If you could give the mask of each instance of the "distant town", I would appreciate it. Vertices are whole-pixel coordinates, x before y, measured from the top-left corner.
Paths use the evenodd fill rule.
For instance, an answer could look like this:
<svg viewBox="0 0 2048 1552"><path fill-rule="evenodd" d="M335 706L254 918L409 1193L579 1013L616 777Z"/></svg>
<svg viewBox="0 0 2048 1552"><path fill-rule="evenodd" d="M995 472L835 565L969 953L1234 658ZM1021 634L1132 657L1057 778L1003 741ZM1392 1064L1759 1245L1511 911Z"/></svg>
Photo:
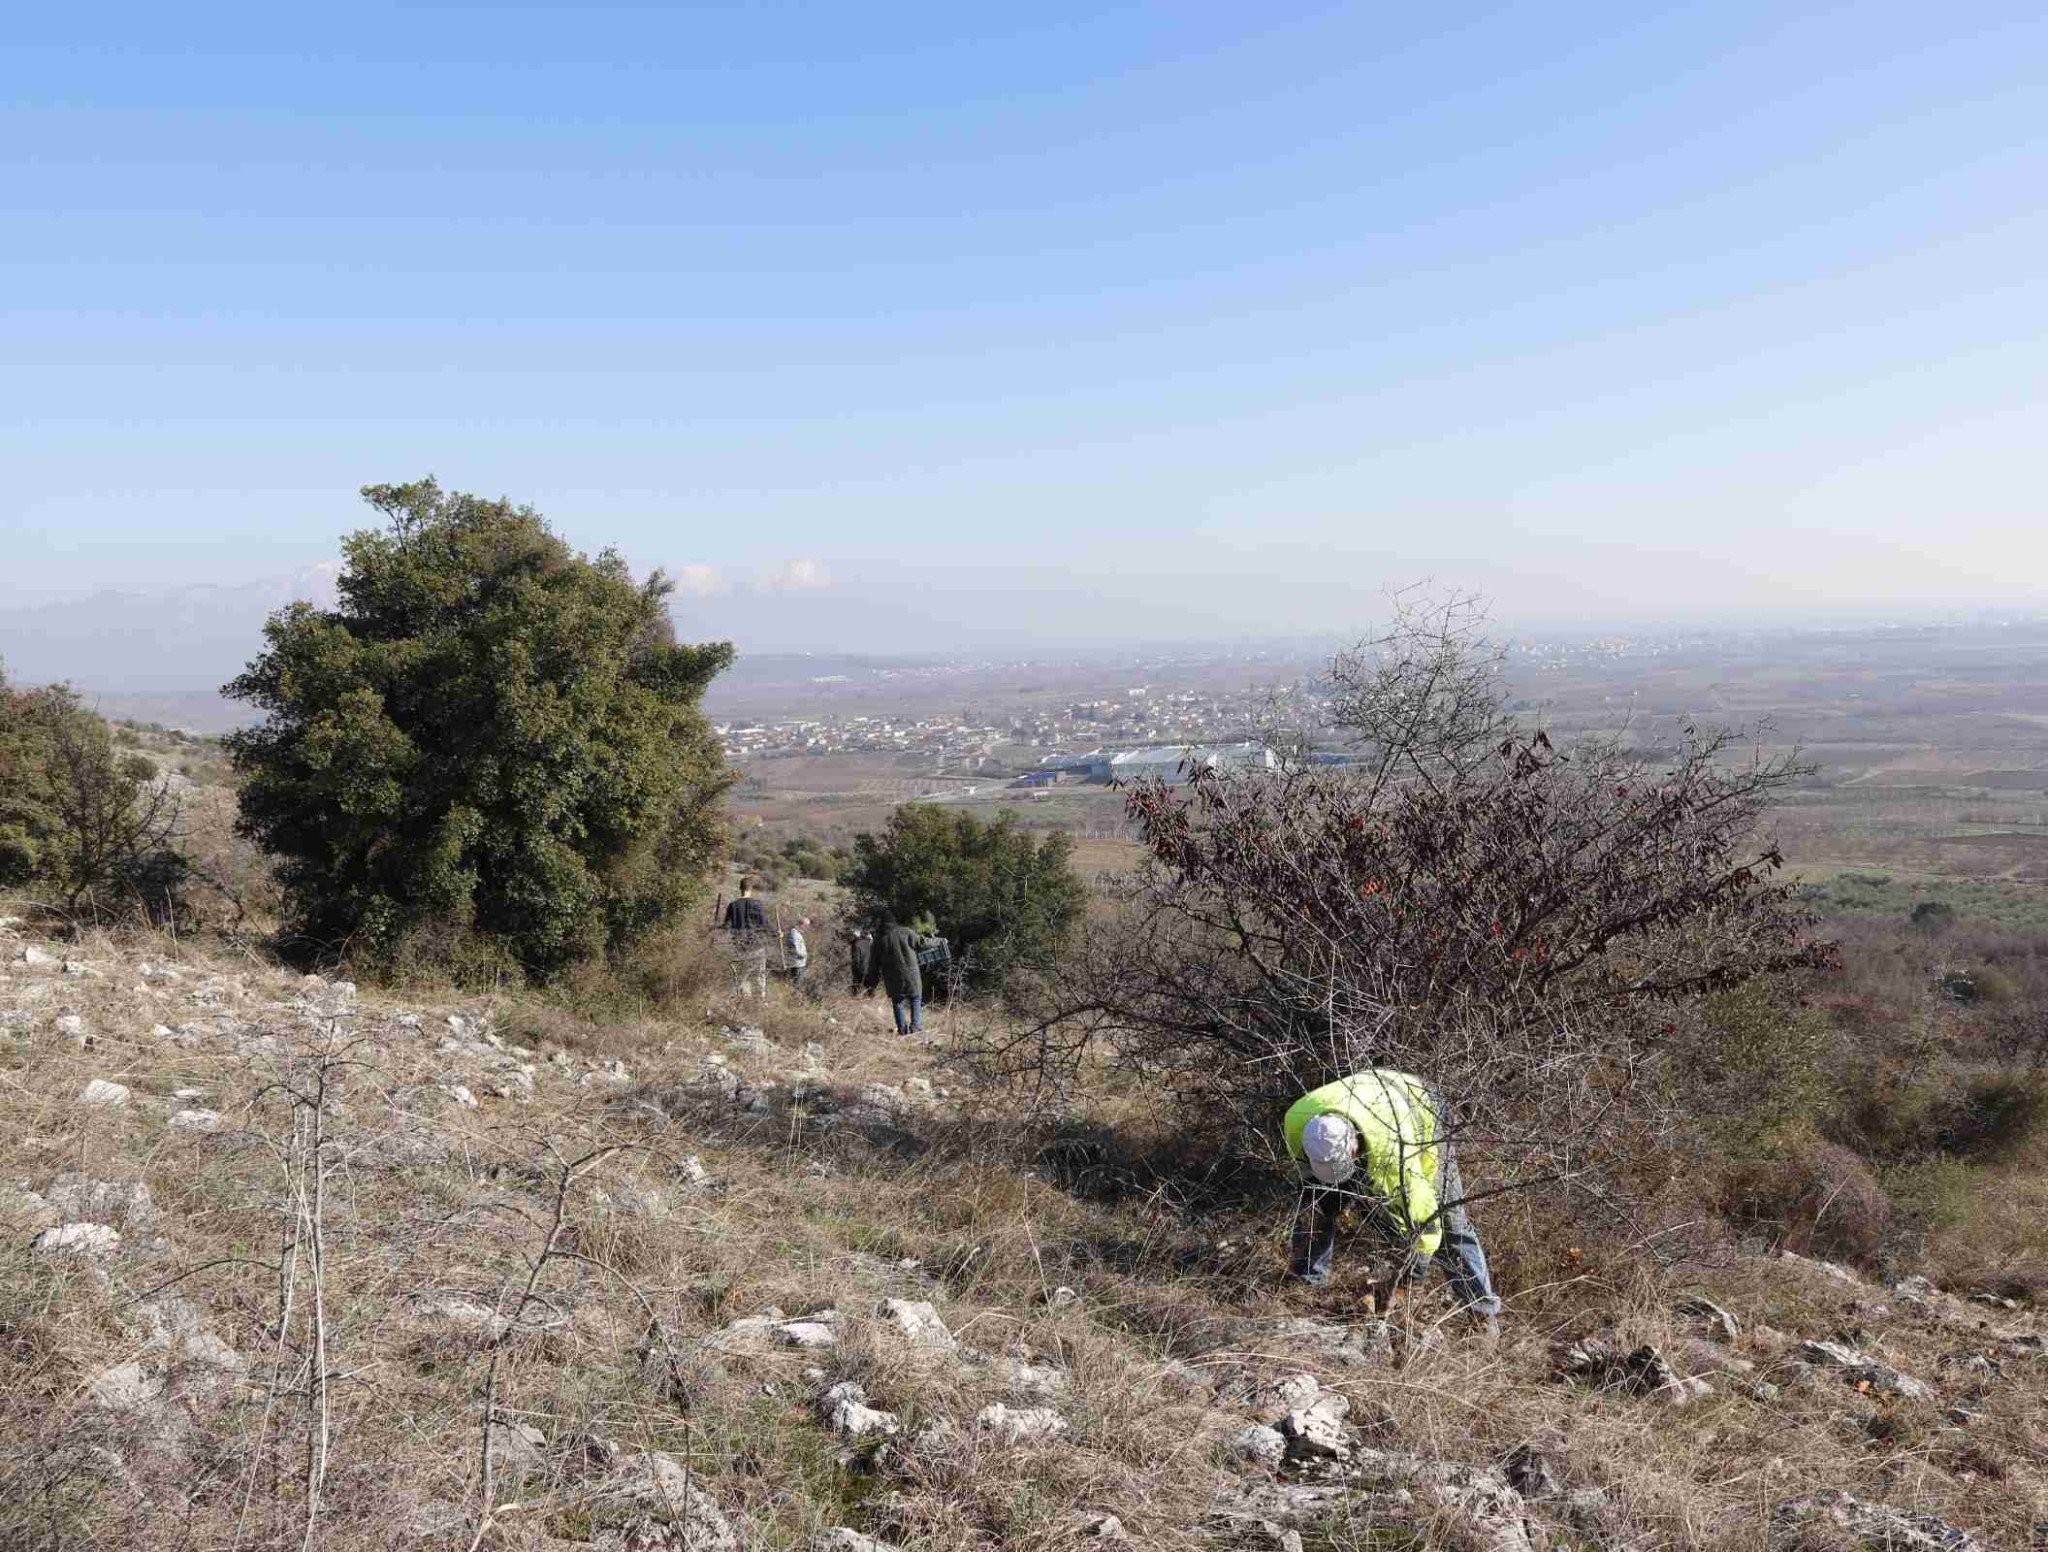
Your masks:
<svg viewBox="0 0 2048 1552"><path fill-rule="evenodd" d="M1144 752L1249 749L1279 728L1314 731L1326 727L1330 688L1320 674L1329 652L1312 656L1294 652L1160 654L1135 666L1159 671L1168 683L1138 682L1106 687L1097 680L1083 698L1056 697L1029 685L998 692L976 682L976 697L1010 703L945 711L874 706L872 695L855 695L852 676L831 673L809 679L807 701L829 700L835 685L847 685L849 710L722 721L716 726L728 759L739 763L800 757L856 754L924 757L933 776L1008 778L1024 784L1108 779L1111 759ZM1640 637L1610 635L1588 640L1519 642L1505 646L1511 672L1527 681L1632 659L1666 658L1727 644L1727 634L1665 633ZM1030 664L961 664L882 670L868 680L915 684L928 693L950 679L977 680L999 670L1013 677ZM1265 673L1226 687L1188 687L1187 679L1258 665Z"/></svg>
<svg viewBox="0 0 2048 1552"><path fill-rule="evenodd" d="M1165 745L1223 745L1250 742L1277 722L1292 726L1319 722L1324 695L1305 685L1263 687L1236 692L1162 691L1136 684L1116 695L1002 714L974 712L889 715L881 712L780 719L717 727L728 758L737 761L838 754L914 754L930 758L934 774L1023 774L1041 769L1084 774L1089 766L1081 757Z"/></svg>

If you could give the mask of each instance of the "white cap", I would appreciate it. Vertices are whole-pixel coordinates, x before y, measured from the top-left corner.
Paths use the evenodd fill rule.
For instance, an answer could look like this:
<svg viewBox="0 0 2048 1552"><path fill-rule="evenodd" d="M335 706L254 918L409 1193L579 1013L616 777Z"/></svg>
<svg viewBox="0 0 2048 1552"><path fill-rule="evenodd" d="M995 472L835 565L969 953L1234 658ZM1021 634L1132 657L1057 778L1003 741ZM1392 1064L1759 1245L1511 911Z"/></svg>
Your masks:
<svg viewBox="0 0 2048 1552"><path fill-rule="evenodd" d="M1304 1152L1311 1172L1317 1180L1332 1186L1341 1184L1355 1172L1360 1141L1356 1127L1345 1116L1325 1111L1311 1118L1305 1126L1302 1140Z"/></svg>

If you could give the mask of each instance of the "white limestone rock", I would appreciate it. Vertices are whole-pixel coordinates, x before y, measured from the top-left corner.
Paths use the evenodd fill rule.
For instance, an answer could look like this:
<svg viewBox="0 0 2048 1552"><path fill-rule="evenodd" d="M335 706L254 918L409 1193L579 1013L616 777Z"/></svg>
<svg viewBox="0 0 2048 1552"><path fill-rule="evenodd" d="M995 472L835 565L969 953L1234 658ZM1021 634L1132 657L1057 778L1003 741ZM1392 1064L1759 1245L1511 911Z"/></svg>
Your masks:
<svg viewBox="0 0 2048 1552"><path fill-rule="evenodd" d="M1048 1407L1011 1408L1001 1403L991 1403L976 1414L977 1424L1003 1442L1013 1444L1049 1441L1066 1432L1069 1425L1059 1413Z"/></svg>
<svg viewBox="0 0 2048 1552"><path fill-rule="evenodd" d="M1988 1552L1984 1544L1968 1532L1933 1517L1863 1500L1836 1489L1825 1489L1782 1504L1772 1514L1770 1543L1773 1547L1802 1545L1803 1527L1817 1522L1838 1528L1871 1552Z"/></svg>
<svg viewBox="0 0 2048 1552"><path fill-rule="evenodd" d="M1815 1366L1839 1369L1849 1384L1867 1384L1873 1389L1908 1399L1921 1400L1931 1399L1936 1394L1930 1385L1851 1347L1830 1341L1804 1341L1796 1354L1803 1361Z"/></svg>
<svg viewBox="0 0 2048 1552"><path fill-rule="evenodd" d="M108 1225L72 1222L53 1226L39 1233L31 1244L34 1250L47 1254L66 1253L84 1255L109 1254L120 1246L121 1234Z"/></svg>
<svg viewBox="0 0 2048 1552"><path fill-rule="evenodd" d="M599 1492L600 1499L639 1510L639 1517L622 1527L611 1528L592 1539L596 1552L739 1552L740 1540L699 1477L694 1477L671 1455L657 1450L626 1456L605 1480Z"/></svg>
<svg viewBox="0 0 2048 1552"><path fill-rule="evenodd" d="M1278 1469L1288 1458L1288 1441L1278 1428L1261 1424L1255 1424L1239 1430L1226 1441L1225 1452L1232 1460L1268 1469Z"/></svg>
<svg viewBox="0 0 2048 1552"><path fill-rule="evenodd" d="M828 1389L820 1403L821 1422L834 1432L853 1438L896 1435L901 1429L900 1419L896 1414L869 1406L864 1388L852 1381L844 1381Z"/></svg>
<svg viewBox="0 0 2048 1552"><path fill-rule="evenodd" d="M133 1232L145 1232L155 1223L156 1209L147 1183L140 1181L101 1181L74 1170L58 1175L42 1193L49 1206L67 1221L105 1224Z"/></svg>
<svg viewBox="0 0 2048 1552"><path fill-rule="evenodd" d="M89 1382L88 1393L94 1405L102 1410L119 1414L136 1414L151 1410L163 1397L167 1381L162 1373L146 1369L141 1362L131 1361L108 1368Z"/></svg>
<svg viewBox="0 0 2048 1552"><path fill-rule="evenodd" d="M896 1545L861 1533L844 1526L816 1533L809 1541L810 1552L902 1552Z"/></svg>
<svg viewBox="0 0 2048 1552"><path fill-rule="evenodd" d="M883 1301L878 1310L913 1347L952 1352L959 1344L943 1319L929 1302L891 1298Z"/></svg>

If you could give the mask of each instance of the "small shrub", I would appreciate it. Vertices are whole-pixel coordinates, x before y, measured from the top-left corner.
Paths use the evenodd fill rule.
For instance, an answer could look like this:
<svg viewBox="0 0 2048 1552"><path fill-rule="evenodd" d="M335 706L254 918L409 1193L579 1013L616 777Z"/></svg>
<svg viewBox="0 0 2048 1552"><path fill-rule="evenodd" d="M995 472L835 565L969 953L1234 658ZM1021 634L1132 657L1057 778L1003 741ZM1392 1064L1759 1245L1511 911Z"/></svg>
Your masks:
<svg viewBox="0 0 2048 1552"><path fill-rule="evenodd" d="M1875 1057L1847 1066L1842 1073L1838 1107L1825 1123L1826 1134L1834 1141L1870 1158L1898 1163L1939 1153L1949 1093L1946 1078L1924 1055L1901 1058Z"/></svg>
<svg viewBox="0 0 2048 1552"><path fill-rule="evenodd" d="M677 924L651 934L607 960L593 961L574 967L555 990L565 1006L590 1018L639 1018L700 999L708 993L727 989L731 970L708 935L695 925Z"/></svg>
<svg viewBox="0 0 2048 1552"><path fill-rule="evenodd" d="M907 924L930 918L947 938L969 986L1000 987L1013 971L1050 962L1079 926L1086 906L1086 890L1070 865L1071 839L1056 831L1038 838L1018 827L1007 813L987 823L968 813L911 803L895 810L881 835L864 833L856 838L853 866L845 878L865 911L889 910Z"/></svg>
<svg viewBox="0 0 2048 1552"><path fill-rule="evenodd" d="M2038 1134L2048 1113L2048 1087L2033 1071L1997 1070L1967 1076L1962 1083L1958 1102L1953 1108L1943 1140L1948 1150L1968 1159L1993 1160L2011 1158Z"/></svg>
<svg viewBox="0 0 2048 1552"><path fill-rule="evenodd" d="M1939 1156L1889 1170L1884 1178L1885 1187L1901 1215L1909 1219L1922 1233L1935 1233L1965 1226L1973 1216L1976 1188L1975 1170L1962 1160L1947 1156Z"/></svg>
<svg viewBox="0 0 2048 1552"><path fill-rule="evenodd" d="M1785 985L1758 981L1714 996L1681 1021L1672 1048L1677 1103L1726 1151L1739 1154L1755 1150L1773 1136L1823 1115L1834 1100L1831 1056L1837 1041L1826 1012L1797 1003Z"/></svg>
<svg viewBox="0 0 2048 1552"><path fill-rule="evenodd" d="M108 726L63 685L19 693L0 683L0 886L28 885L74 921L140 917L158 921L183 918L187 863L175 846L180 804L146 757L121 751Z"/></svg>
<svg viewBox="0 0 2048 1552"><path fill-rule="evenodd" d="M1996 1007L2012 1006L2021 1000L2021 990L2015 978L2002 969L1992 966L1986 966L1972 972L1976 1001Z"/></svg>
<svg viewBox="0 0 2048 1552"><path fill-rule="evenodd" d="M1945 902L1936 900L1917 902L1911 909L1909 920L1913 926L1927 933L1940 933L1953 926L1956 914L1953 907Z"/></svg>

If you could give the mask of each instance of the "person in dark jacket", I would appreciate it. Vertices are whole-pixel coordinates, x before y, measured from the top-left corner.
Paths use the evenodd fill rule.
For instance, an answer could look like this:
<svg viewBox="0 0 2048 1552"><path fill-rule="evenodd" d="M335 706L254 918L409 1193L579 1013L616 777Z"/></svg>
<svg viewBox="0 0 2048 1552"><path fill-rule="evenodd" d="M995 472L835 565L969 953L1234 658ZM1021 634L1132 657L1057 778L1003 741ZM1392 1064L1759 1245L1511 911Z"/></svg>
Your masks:
<svg viewBox="0 0 2048 1552"><path fill-rule="evenodd" d="M889 995L898 1034L920 1033L923 984L917 953L927 939L885 912L874 940L864 986L871 990L879 979Z"/></svg>
<svg viewBox="0 0 2048 1552"><path fill-rule="evenodd" d="M850 978L850 987L853 994L858 994L869 984L868 973L873 956L874 942L873 933L864 927L855 926L848 935Z"/></svg>
<svg viewBox="0 0 2048 1552"><path fill-rule="evenodd" d="M754 879L746 878L741 881L740 896L727 904L721 925L727 935L728 951L738 995L743 999L754 996L766 999L769 921L762 903L753 896Z"/></svg>

